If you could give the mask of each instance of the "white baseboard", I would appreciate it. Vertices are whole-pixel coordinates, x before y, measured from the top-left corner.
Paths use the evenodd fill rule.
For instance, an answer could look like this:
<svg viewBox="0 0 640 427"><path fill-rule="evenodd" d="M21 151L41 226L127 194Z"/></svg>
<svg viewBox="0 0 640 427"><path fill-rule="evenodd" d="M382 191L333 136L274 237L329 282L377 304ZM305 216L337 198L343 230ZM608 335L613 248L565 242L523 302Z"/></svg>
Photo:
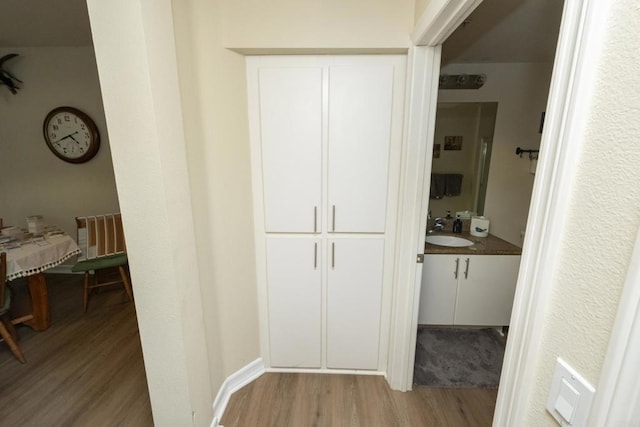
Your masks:
<svg viewBox="0 0 640 427"><path fill-rule="evenodd" d="M226 379L221 386L213 403L213 413L214 417L212 422L211 427L218 427L230 398L232 394L259 377L265 372L265 367L262 358L259 358L248 364L228 377Z"/></svg>

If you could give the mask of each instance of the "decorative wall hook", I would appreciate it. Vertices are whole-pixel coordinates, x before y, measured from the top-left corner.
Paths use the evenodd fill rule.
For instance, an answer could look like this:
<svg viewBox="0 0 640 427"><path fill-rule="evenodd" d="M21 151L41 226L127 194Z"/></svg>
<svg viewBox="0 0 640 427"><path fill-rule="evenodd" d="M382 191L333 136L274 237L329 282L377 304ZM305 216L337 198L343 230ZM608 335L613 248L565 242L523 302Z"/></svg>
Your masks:
<svg viewBox="0 0 640 427"><path fill-rule="evenodd" d="M9 60L20 55L14 53L13 53L2 56L0 59L0 85L6 85L11 92L14 96L20 88L17 83L24 83L14 75L8 71L4 69L4 63Z"/></svg>

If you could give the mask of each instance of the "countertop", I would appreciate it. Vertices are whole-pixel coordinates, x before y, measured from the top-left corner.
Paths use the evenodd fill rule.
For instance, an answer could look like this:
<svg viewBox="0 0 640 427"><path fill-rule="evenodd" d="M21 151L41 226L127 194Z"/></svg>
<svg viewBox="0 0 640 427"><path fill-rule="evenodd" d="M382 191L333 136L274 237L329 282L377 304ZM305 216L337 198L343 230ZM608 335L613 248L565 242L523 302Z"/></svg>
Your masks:
<svg viewBox="0 0 640 427"><path fill-rule="evenodd" d="M506 241L490 234L486 237L479 237L473 236L468 232L464 232L455 234L446 232L434 232L438 235L450 235L467 239L473 241L473 245L466 247L449 247L430 244L425 242L425 254L456 254L479 255L521 255L522 250L521 248Z"/></svg>

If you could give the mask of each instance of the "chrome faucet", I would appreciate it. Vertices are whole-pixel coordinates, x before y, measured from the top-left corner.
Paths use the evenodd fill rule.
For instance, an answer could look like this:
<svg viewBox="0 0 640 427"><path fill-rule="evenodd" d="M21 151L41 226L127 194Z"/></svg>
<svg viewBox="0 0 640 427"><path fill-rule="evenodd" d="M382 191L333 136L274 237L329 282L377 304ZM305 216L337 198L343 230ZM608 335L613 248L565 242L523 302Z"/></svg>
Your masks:
<svg viewBox="0 0 640 427"><path fill-rule="evenodd" d="M446 223L443 218L435 218L433 226L431 231L440 231L444 230Z"/></svg>

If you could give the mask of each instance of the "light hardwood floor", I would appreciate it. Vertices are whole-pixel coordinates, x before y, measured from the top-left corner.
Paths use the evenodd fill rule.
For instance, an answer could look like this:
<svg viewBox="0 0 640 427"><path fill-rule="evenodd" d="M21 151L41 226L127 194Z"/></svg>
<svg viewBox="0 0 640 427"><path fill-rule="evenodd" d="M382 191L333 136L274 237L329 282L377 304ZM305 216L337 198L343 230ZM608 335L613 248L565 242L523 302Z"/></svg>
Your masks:
<svg viewBox="0 0 640 427"><path fill-rule="evenodd" d="M88 312L83 314L82 301L82 275L46 274L51 311L51 328L42 332L35 332L25 326L17 327L20 343L27 360L25 365L20 364L12 355L4 342L0 342L0 426L149 426L153 424L134 305L125 301L120 290L105 290L91 297ZM15 286L20 292L26 292L26 283Z"/></svg>
<svg viewBox="0 0 640 427"><path fill-rule="evenodd" d="M221 423L224 427L245 426L367 426L404 426L408 427L435 426L457 427L466 426L478 427L491 426L497 393L496 389L440 389L415 386L413 391L404 393L390 390L384 378L376 376L290 374L267 373L232 395Z"/></svg>

